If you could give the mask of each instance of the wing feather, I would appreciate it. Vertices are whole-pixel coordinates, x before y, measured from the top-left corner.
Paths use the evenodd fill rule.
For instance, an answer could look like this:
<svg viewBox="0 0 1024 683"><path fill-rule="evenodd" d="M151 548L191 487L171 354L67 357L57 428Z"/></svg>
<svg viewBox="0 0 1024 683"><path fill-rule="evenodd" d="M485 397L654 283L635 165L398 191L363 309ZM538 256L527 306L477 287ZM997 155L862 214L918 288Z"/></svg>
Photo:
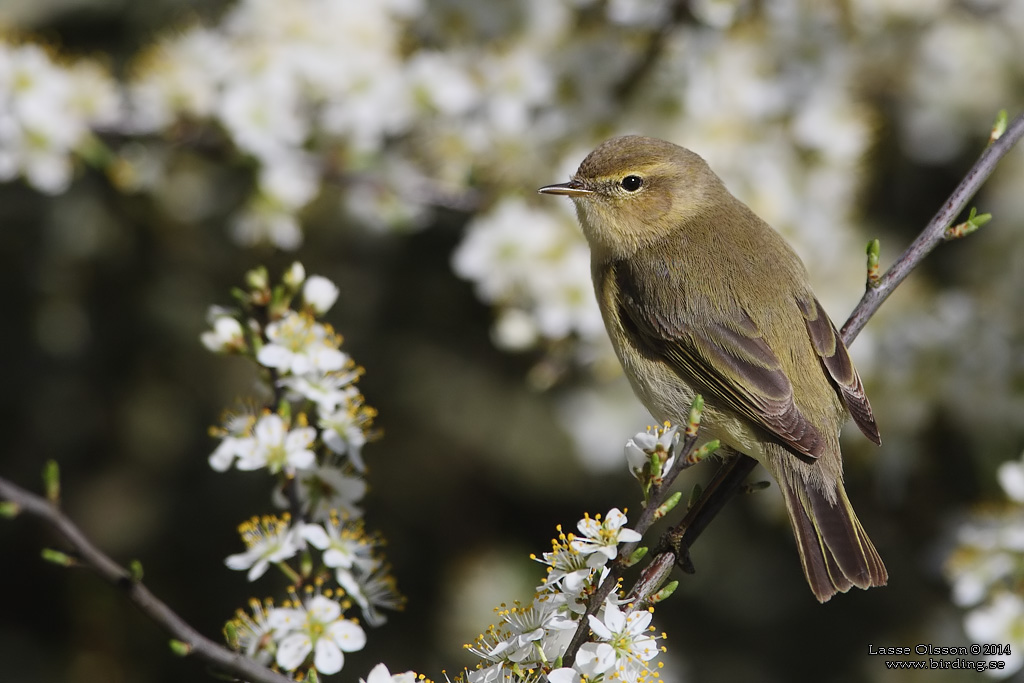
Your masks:
<svg viewBox="0 0 1024 683"><path fill-rule="evenodd" d="M715 321L698 320L685 310L660 310L656 300L640 291L628 265L620 262L615 269L619 316L641 345L656 352L701 393L712 401L746 417L805 457L818 458L823 452L826 444L821 434L795 404L792 385L779 360L748 313L744 310L716 311Z"/></svg>
<svg viewBox="0 0 1024 683"><path fill-rule="evenodd" d="M843 400L855 422L864 434L875 443L881 445L880 434L861 380L853 364L848 352L835 327L816 298L812 297L808 299L798 299L797 303L805 320L808 334L825 370L834 382Z"/></svg>

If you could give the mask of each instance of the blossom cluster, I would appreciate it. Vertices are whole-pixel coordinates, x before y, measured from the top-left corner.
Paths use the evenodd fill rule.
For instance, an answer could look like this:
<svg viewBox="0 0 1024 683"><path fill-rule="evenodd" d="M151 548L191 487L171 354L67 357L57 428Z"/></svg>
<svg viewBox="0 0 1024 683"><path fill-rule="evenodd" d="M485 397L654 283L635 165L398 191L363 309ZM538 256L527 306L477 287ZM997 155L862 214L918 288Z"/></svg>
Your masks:
<svg viewBox="0 0 1024 683"><path fill-rule="evenodd" d="M40 45L6 43L0 37L0 183L22 175L31 186L50 195L65 192L71 182L73 173L72 154L88 154L90 144L96 141L93 131L114 125L122 115L122 95L111 76L100 63L90 60L63 62Z"/></svg>
<svg viewBox="0 0 1024 683"><path fill-rule="evenodd" d="M400 68L403 24L422 10L419 0L391 0L379 2L304 0L283 3L264 0L246 0L236 4L216 26L195 26L162 38L137 58L133 77L126 88L130 111L123 126L137 134L164 132L184 120L214 123L222 129L230 146L252 161L257 169L255 191L232 221L233 236L244 245L267 241L287 250L301 245L302 232L297 215L318 193L324 177L347 169L332 169L332 156L347 154L364 158L378 151L386 137L407 131L418 111L414 93L413 65ZM354 194L365 199L378 195L369 186ZM366 214L374 214L376 201L369 201Z"/></svg>
<svg viewBox="0 0 1024 683"><path fill-rule="evenodd" d="M1003 505L976 512L958 528L956 533L957 547L946 561L945 570L952 587L953 602L969 610L964 618L964 629L972 642L1006 645L1008 655L997 657L1005 663L1004 669L987 669L991 675L1003 677L1014 674L1024 667L1024 599L1020 588L1024 583L1024 458L1002 464L999 470L999 481L1009 501Z"/></svg>
<svg viewBox="0 0 1024 683"><path fill-rule="evenodd" d="M541 340L556 341L575 334L584 339L592 339L604 334L604 327L591 284L589 251L578 235L574 216L567 210L543 211L520 199L505 199L491 210L474 218L463 241L453 254L452 267L457 274L474 282L478 297L499 307L499 316L492 333L498 346L511 350L520 350L534 346Z"/></svg>
<svg viewBox="0 0 1024 683"><path fill-rule="evenodd" d="M640 534L626 527L626 515L614 508L603 518L586 516L576 524L580 536L561 532L552 542L552 550L533 558L548 567L548 574L528 605L501 606L496 612L500 619L466 648L481 658L474 670L466 672L468 683L487 683L510 680L534 680L542 673L555 683L575 683L583 678L587 680L609 679L627 682L644 681L657 676L657 667L653 661L663 649L651 633L652 608L638 609L613 592L593 613L587 615L585 625L590 637L579 647L572 667L558 666L586 613L590 596L608 575L607 565L618 556L620 545L640 540Z"/></svg>
<svg viewBox="0 0 1024 683"><path fill-rule="evenodd" d="M435 204L477 210L452 265L496 311L493 337L503 348L523 349L576 338L585 353L603 334L589 282L586 251L562 201L523 198L540 184L565 180L593 144L609 134L640 131L689 145L708 159L733 192L794 241L811 270L827 310L852 301L852 291L829 284L860 280L854 209L864 175L861 160L877 141L881 105L895 117L907 153L928 162L950 159L963 147L965 129L984 127L1020 78L1020 61L1000 46L1014 44L1024 23L1020 2L971 3L950 13L941 2L891 4L857 0L842 15L785 3L769 10L738 0L700 0L681 22L667 2L531 1L499 13L479 12L472 3L389 0L367 4L352 0L239 0L218 20L168 31L134 57L127 80L118 83L95 61L54 61L39 47L0 42L0 104L0 158L0 180L23 174L38 188L60 192L70 180L70 155L88 136L120 189L166 192L175 149L200 139L202 151L244 156L254 176L253 189L233 214L231 232L242 245L264 242L292 250L303 242L302 212L329 187L353 222L378 227L422 227ZM107 149L88 130L117 132ZM880 105L864 94L896 87ZM907 78L892 79L892 63L906 65Z"/></svg>
<svg viewBox="0 0 1024 683"><path fill-rule="evenodd" d="M238 293L240 310L214 308L210 314L212 329L202 335L202 343L214 351L248 356L262 369L275 398L271 406L234 413L212 432L221 440L208 459L213 470L266 471L277 483L272 499L285 512L252 518L238 527L246 551L225 558L228 568L246 572L249 581L256 581L275 565L304 590L281 604L252 602L250 613L240 612L227 628L230 643L253 658L291 672L310 665L324 675L340 671L345 653L361 649L367 640L362 625L345 613L357 607L366 625L378 626L386 621L383 609L401 609L402 601L381 551L382 537L366 531L359 504L366 491L363 447L372 436L373 413L355 384L361 372L340 348L341 338L317 317L328 311L338 298L338 288L323 276L308 276L298 262L285 273L282 284L271 286L265 269L252 270L247 277L248 291Z"/></svg>
<svg viewBox="0 0 1024 683"><path fill-rule="evenodd" d="M680 442L678 427L667 422L660 426L648 427L646 431L638 433L627 441L624 449L628 467L633 475L647 488L651 485L661 485L663 473L671 469L677 456L677 448Z"/></svg>

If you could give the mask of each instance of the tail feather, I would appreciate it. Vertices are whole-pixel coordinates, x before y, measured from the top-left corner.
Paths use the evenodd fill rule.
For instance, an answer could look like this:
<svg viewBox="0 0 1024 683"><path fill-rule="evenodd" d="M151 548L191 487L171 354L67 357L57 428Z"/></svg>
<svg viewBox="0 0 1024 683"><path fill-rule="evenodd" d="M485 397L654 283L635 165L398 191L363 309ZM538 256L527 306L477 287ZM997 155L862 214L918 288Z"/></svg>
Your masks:
<svg viewBox="0 0 1024 683"><path fill-rule="evenodd" d="M802 565L810 587L820 602L825 602L838 592L846 592L853 586L865 589L886 584L888 575L879 555L860 523L840 483L835 502L830 502L822 492L811 486L797 490L792 485L779 481L797 541Z"/></svg>

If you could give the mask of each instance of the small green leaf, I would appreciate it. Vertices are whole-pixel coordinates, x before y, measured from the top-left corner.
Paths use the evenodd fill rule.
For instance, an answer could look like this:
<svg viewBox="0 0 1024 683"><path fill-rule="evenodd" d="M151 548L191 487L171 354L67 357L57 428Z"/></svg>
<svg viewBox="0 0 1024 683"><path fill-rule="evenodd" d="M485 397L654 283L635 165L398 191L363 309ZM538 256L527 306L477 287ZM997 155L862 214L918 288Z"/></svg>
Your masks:
<svg viewBox="0 0 1024 683"><path fill-rule="evenodd" d="M972 207L967 220L962 223L947 228L945 235L946 240L958 239L966 236L972 233L992 219L992 214L987 213L978 215L976 207Z"/></svg>
<svg viewBox="0 0 1024 683"><path fill-rule="evenodd" d="M677 506L682 497L682 493L677 491L670 496L661 506L659 506L655 513L655 519L660 519L666 515Z"/></svg>
<svg viewBox="0 0 1024 683"><path fill-rule="evenodd" d="M44 464L43 477L44 487L47 499L55 505L59 504L60 498L60 479L59 466L55 460L49 460Z"/></svg>
<svg viewBox="0 0 1024 683"><path fill-rule="evenodd" d="M700 462L705 459L719 449L721 444L719 440L710 440L698 449L693 452L685 459L688 464L695 464Z"/></svg>
<svg viewBox="0 0 1024 683"><path fill-rule="evenodd" d="M225 623L223 631L225 637L225 641L232 650L239 650L239 644L237 628L234 621L229 621Z"/></svg>
<svg viewBox="0 0 1024 683"><path fill-rule="evenodd" d="M20 512L21 508L18 504L12 501L2 501L0 504L0 517L8 518L8 519L16 517Z"/></svg>
<svg viewBox="0 0 1024 683"><path fill-rule="evenodd" d="M866 251L867 255L867 285L873 287L877 286L880 278L879 273L880 241L877 238L872 240L868 243Z"/></svg>
<svg viewBox="0 0 1024 683"><path fill-rule="evenodd" d="M63 552L49 548L43 548L41 552L41 557L45 560L54 564L65 567L70 567L75 565L75 559Z"/></svg>
<svg viewBox="0 0 1024 683"><path fill-rule="evenodd" d="M129 565L129 572L132 580L136 582L142 581L144 574L142 563L137 559L133 559Z"/></svg>
<svg viewBox="0 0 1024 683"><path fill-rule="evenodd" d="M678 587L679 583L678 581L672 581L667 584L650 598L649 601L652 605L660 603L672 595Z"/></svg>
<svg viewBox="0 0 1024 683"><path fill-rule="evenodd" d="M998 114L990 133L989 143L990 145L1001 137L1005 133L1008 123L1008 113L1006 109L1001 109Z"/></svg>
<svg viewBox="0 0 1024 683"><path fill-rule="evenodd" d="M269 287L269 277L267 269L262 265L247 272L244 279L246 284L250 290L257 291L266 291Z"/></svg>
<svg viewBox="0 0 1024 683"><path fill-rule="evenodd" d="M662 466L663 462L658 452L655 452L650 454L649 458L648 469L649 478L653 480L659 478L662 473Z"/></svg>
<svg viewBox="0 0 1024 683"><path fill-rule="evenodd" d="M191 652L192 648L188 643L177 639L171 639L169 642L170 650L176 655L182 657L188 656Z"/></svg>
<svg viewBox="0 0 1024 683"><path fill-rule="evenodd" d="M700 394L697 394L692 402L689 414L686 432L686 436L692 436L696 434L700 424L702 411L704 407L704 400Z"/></svg>
<svg viewBox="0 0 1024 683"><path fill-rule="evenodd" d="M976 207L972 207L969 215L968 222L975 226L977 228L982 226L989 222L992 218L992 214L988 213L978 215Z"/></svg>
<svg viewBox="0 0 1024 683"><path fill-rule="evenodd" d="M632 567L640 561L647 555L649 550L647 547L642 546L635 549L626 562L626 567Z"/></svg>

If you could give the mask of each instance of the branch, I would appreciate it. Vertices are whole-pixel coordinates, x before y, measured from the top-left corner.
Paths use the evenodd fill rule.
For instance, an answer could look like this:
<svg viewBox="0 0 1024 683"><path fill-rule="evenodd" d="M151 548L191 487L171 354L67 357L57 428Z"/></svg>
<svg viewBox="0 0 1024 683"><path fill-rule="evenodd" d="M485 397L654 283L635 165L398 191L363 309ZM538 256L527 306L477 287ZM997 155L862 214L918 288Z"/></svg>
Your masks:
<svg viewBox="0 0 1024 683"><path fill-rule="evenodd" d="M869 286L840 332L848 347L864 327L868 320L895 289L924 258L939 244L951 238L946 232L954 219L965 209L967 204L994 170L997 164L1024 135L1024 114L1020 114L1010 123L1005 132L988 146L954 191L917 238L880 279L875 285Z"/></svg>
<svg viewBox="0 0 1024 683"><path fill-rule="evenodd" d="M682 440L674 450L674 459L668 470L654 483L646 494L643 512L631 528L643 536L652 525L671 511L678 502L680 495L671 493L673 482L683 471L701 462L719 449L719 441L713 439L696 449L697 437L704 405L703 396L697 395L691 405L685 430ZM639 542L626 543L620 550L617 561L608 566L608 573L594 592L588 597L587 608L564 655L564 659L571 665L574 661L579 648L587 639L590 633L588 616L596 613L610 593L617 587L626 569L640 560L642 555L633 560L634 553L640 546ZM650 562L630 592L629 601L637 605L647 601L662 585L676 562L680 560L674 552L661 552L668 549L663 541L658 550L659 554ZM685 555L683 566L691 573L688 555Z"/></svg>
<svg viewBox="0 0 1024 683"><path fill-rule="evenodd" d="M907 276L938 244L966 233L949 231L950 226L995 168L998 163L1024 135L1024 113L1009 125L1004 133L989 145L952 194L918 237L881 278L869 278L866 292L844 325L841 334L848 347L884 301ZM687 552L703 531L732 498L743 489L743 482L758 463L752 458L732 451L732 455L722 464L697 501L691 506L680 523L668 531L630 594L630 599L636 604L643 602L660 586L673 564L677 564L688 573L694 572ZM627 562L637 544L631 544L623 548L605 581L591 597L586 614L594 614L617 583L627 567ZM653 493L635 529L639 533L644 534L654 518L652 510L661 504L671 482L667 479L658 496ZM571 664L579 647L586 639L585 618L566 652L565 660ZM695 439L684 443L680 459L692 450Z"/></svg>
<svg viewBox="0 0 1024 683"><path fill-rule="evenodd" d="M0 498L14 503L18 509L38 518L61 534L76 552L76 557L96 572L104 580L122 592L145 614L174 638L184 643L192 654L214 667L251 683L295 683L291 679L268 669L241 654L230 650L203 636L154 595L139 581L134 579L129 571L119 565L97 548L73 522L61 512L55 504L0 477Z"/></svg>

